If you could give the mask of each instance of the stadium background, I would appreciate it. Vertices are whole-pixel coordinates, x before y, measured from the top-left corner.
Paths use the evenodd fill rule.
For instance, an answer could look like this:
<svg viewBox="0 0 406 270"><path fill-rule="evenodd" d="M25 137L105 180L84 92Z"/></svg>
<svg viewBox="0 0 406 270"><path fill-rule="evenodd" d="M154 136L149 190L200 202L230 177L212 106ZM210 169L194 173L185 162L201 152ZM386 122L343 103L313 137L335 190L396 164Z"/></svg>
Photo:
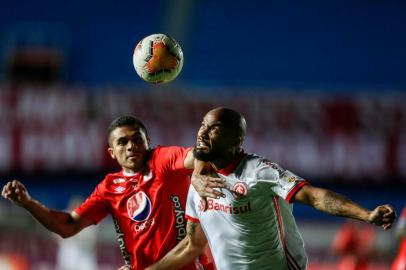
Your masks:
<svg viewBox="0 0 406 270"><path fill-rule="evenodd" d="M117 115L132 114L140 117L149 129L153 144L176 145L193 145L202 116L210 108L221 105L235 108L246 115L248 123L246 150L266 156L318 185L336 190L368 207L389 201L400 212L405 203L406 160L406 4L401 1L264 1L200 1L196 0L148 1L2 1L0 12L0 184L17 177L25 183L33 197L54 208L65 209L71 196L86 197L106 172L115 168L106 154L106 126ZM32 220L28 214L0 199L0 269L55 269L58 240ZM185 57L184 69L175 82L161 86L148 85L139 79L132 67L133 48L143 36L160 32L169 34L181 44ZM330 250L334 235L344 220L318 213L307 207L295 205L295 213L305 241L310 260L310 269L333 269L338 257ZM100 269L113 269L122 264L112 225L108 219L97 231L96 249ZM392 232L376 229L374 269L386 269L393 258L398 243ZM20 263L12 268L10 258Z"/></svg>

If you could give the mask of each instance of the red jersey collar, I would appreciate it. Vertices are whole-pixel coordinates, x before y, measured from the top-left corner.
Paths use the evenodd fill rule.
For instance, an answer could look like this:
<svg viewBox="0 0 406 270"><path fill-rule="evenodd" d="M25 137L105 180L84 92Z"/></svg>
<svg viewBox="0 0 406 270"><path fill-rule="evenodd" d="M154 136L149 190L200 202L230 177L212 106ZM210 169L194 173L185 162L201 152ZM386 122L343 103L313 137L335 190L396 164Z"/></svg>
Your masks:
<svg viewBox="0 0 406 270"><path fill-rule="evenodd" d="M237 167L241 161L245 154L244 151L241 151L240 153L236 155L233 161L224 168L221 169L217 171L219 173L223 175L227 176L233 172Z"/></svg>
<svg viewBox="0 0 406 270"><path fill-rule="evenodd" d="M137 175L138 173L139 175L139 172L131 173L127 173L123 170L122 169L121 174L122 176L127 177L133 177Z"/></svg>

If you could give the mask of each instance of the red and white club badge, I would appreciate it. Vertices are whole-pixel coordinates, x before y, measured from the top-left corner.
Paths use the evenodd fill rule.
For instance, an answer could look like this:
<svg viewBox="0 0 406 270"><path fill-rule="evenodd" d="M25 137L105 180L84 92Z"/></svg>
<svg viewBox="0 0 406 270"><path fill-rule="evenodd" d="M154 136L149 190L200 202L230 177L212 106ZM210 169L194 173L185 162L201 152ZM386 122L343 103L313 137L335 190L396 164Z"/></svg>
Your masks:
<svg viewBox="0 0 406 270"><path fill-rule="evenodd" d="M234 184L232 188L232 192L233 196L237 199L242 198L246 196L248 192L248 187L246 183L240 182L238 182Z"/></svg>

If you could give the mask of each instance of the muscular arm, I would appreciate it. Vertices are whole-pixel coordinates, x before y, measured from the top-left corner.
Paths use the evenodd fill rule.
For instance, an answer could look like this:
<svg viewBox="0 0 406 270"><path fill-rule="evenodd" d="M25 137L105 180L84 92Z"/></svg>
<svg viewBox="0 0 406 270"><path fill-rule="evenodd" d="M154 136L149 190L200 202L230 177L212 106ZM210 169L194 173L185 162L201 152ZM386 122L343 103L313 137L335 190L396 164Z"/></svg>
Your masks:
<svg viewBox="0 0 406 270"><path fill-rule="evenodd" d="M206 238L200 224L188 221L187 226L187 234L185 238L159 261L145 269L148 270L166 270L179 269L191 262L199 255L201 254L207 242Z"/></svg>
<svg viewBox="0 0 406 270"><path fill-rule="evenodd" d="M2 196L15 204L24 208L38 221L49 230L65 238L69 237L77 233L84 228L92 224L92 221L84 219L74 212L70 213L63 212L50 209L31 197L27 190L21 182L16 180L9 182L3 187Z"/></svg>
<svg viewBox="0 0 406 270"><path fill-rule="evenodd" d="M294 201L296 201L313 206L316 209L327 213L333 215L346 217L355 219L381 226L385 229L387 229L391 227L396 217L396 214L392 206L388 205L382 205L377 207L372 211L366 209L342 195L326 189L314 187L310 185L306 185L297 192L294 197Z"/></svg>
<svg viewBox="0 0 406 270"><path fill-rule="evenodd" d="M184 167L188 169L193 169L194 167L194 161L193 148L191 148L186 155L185 159L184 160Z"/></svg>

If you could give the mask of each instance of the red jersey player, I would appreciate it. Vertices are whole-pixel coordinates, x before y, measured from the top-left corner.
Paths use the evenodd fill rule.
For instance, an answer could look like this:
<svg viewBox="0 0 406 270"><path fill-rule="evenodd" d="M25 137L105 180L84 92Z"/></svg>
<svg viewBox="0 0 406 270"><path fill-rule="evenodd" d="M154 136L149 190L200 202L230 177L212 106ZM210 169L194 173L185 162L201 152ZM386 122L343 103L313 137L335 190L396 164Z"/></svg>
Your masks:
<svg viewBox="0 0 406 270"><path fill-rule="evenodd" d="M396 227L396 232L401 238L401 240L398 253L396 258L392 265L391 270L406 270L406 207L405 205L402 212Z"/></svg>
<svg viewBox="0 0 406 270"><path fill-rule="evenodd" d="M98 184L94 191L82 205L70 213L52 210L30 197L29 193L22 183L16 180L9 182L3 187L2 196L27 210L42 224L49 230L56 233L65 238L76 234L86 227L98 223L108 215L112 215L118 236L120 247L126 264L133 269L142 269L161 258L177 244L186 234L184 214L187 195L193 164L193 154L189 149L178 147L159 147L151 149L147 131L142 122L133 117L124 116L116 119L111 123L108 132L109 154L123 168L120 172L107 175L103 181ZM183 269L195 269L199 266L196 262Z"/></svg>

